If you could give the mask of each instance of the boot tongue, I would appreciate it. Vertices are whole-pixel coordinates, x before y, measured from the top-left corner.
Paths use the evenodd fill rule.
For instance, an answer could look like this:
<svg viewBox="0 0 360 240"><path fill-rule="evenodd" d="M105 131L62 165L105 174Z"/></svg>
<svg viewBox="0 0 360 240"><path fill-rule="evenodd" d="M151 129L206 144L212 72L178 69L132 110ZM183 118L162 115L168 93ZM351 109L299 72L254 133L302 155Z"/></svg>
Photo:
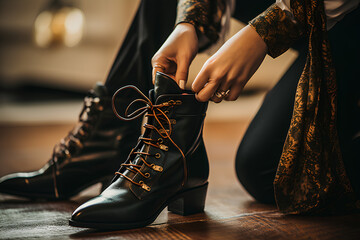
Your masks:
<svg viewBox="0 0 360 240"><path fill-rule="evenodd" d="M181 94L182 92L175 80L173 79L169 76L163 73L159 72L157 72L155 78L154 90L150 91L149 95L152 101L155 102L158 97L165 94ZM148 150L149 146L144 144L141 147L140 152L148 152ZM133 161L133 164L141 164L141 162L139 156L136 156ZM145 131L145 136L147 132L147 131L151 131L147 129Z"/></svg>
<svg viewBox="0 0 360 240"><path fill-rule="evenodd" d="M155 78L154 90L149 93L150 97L153 102L155 102L158 97L165 94L181 94L182 92L175 80L173 79L169 76L163 73L159 72L157 72ZM140 152L148 152L148 150L149 146L144 144L141 148ZM133 161L133 164L141 164L141 162L138 155L137 155ZM147 128L145 131L145 136L148 130L149 131Z"/></svg>
<svg viewBox="0 0 360 240"><path fill-rule="evenodd" d="M159 72L157 72L155 77L155 81L154 90L155 100L160 96L164 94L180 94L183 92L182 91L174 79L173 79L169 76L163 73Z"/></svg>
<svg viewBox="0 0 360 240"><path fill-rule="evenodd" d="M106 87L102 84L98 82L97 82L92 90L96 96L101 97L107 96L108 95Z"/></svg>

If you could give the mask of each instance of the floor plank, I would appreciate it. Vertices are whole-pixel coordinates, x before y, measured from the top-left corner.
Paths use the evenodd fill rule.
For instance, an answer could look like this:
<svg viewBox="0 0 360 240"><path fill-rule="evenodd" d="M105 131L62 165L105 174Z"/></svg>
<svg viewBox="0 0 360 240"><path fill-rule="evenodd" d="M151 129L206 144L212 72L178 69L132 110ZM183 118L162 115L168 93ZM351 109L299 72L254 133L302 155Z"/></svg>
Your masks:
<svg viewBox="0 0 360 240"><path fill-rule="evenodd" d="M170 213L165 209L153 224L145 228L122 231L100 231L75 228L68 226L68 219L73 211L78 205L99 193L99 185L90 188L68 201L52 202L35 202L0 194L0 239L33 239L37 238L62 239L223 239L360 239L360 215L351 215L320 217L286 216L278 212L274 206L257 203L245 192L237 180L234 168L234 159L239 142L249 122L244 120L235 122L207 122L204 131L204 137L210 161L210 185L204 213L185 217ZM45 163L51 152L51 147L70 129L70 125L49 125L47 126L0 126L1 135L0 140L0 176L13 171L25 171L39 167Z"/></svg>

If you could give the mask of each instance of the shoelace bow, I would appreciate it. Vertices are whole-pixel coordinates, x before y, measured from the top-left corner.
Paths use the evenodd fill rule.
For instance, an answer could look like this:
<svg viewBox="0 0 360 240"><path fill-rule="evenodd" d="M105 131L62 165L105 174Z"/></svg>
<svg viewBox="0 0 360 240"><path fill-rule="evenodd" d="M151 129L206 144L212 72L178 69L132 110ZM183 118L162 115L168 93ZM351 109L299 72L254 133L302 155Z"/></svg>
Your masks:
<svg viewBox="0 0 360 240"><path fill-rule="evenodd" d="M58 169L58 165L66 158L70 158L72 154L83 147L82 141L88 136L89 132L92 127L94 120L93 116L95 113L103 110L103 106L99 103L101 102L100 98L90 94L85 97L82 111L80 112L78 124L69 132L67 136L62 139L54 146L51 161L53 168L54 189L57 199L59 196L57 188L56 177Z"/></svg>
<svg viewBox="0 0 360 240"><path fill-rule="evenodd" d="M184 167L184 179L182 184L184 185L187 178L186 158L183 152L170 136L172 132L172 122L167 115L161 108L172 107L183 103L179 100L176 101L172 100L160 104L154 105L151 100L136 87L131 85L118 89L114 94L112 100L112 107L115 114L120 120L129 121L136 119L145 114L145 117L153 117L160 127L160 129L153 125L147 123L143 125L143 127L157 132L162 137L156 140L146 137L140 136L137 144L131 151L128 159L131 159L130 155L138 155L142 163L155 171L162 172L163 168L154 164L151 164L147 162L144 156L148 156L158 158L162 157L159 153L155 154L151 154L147 152L135 151L141 147L141 143L166 151L168 150L168 147L162 144L164 139L169 139L172 144L178 149L182 156ZM132 101L127 107L123 117L119 114L114 103L117 95L125 89L130 89L134 90L143 97ZM138 173L145 178L149 178L151 173L143 173L140 169L143 165L136 164L129 160L129 163L124 163L120 165L133 173ZM142 181L136 182L131 179L131 178L120 172L114 173L122 176L129 181L134 184L141 187L147 191L152 189ZM145 104L145 106L139 108L130 113L129 110L134 104L139 102ZM169 130L165 128L163 123L168 126Z"/></svg>

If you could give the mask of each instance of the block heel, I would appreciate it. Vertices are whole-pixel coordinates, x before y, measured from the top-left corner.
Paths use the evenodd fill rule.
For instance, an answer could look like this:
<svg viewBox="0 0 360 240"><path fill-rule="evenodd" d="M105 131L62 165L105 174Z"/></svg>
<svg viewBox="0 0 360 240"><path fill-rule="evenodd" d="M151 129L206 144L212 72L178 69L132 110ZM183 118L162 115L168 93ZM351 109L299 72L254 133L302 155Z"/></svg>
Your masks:
<svg viewBox="0 0 360 240"><path fill-rule="evenodd" d="M206 195L207 193L208 183L205 184L201 186L187 191L179 195L179 197L177 198L168 205L168 211L184 216L199 213L204 211Z"/></svg>

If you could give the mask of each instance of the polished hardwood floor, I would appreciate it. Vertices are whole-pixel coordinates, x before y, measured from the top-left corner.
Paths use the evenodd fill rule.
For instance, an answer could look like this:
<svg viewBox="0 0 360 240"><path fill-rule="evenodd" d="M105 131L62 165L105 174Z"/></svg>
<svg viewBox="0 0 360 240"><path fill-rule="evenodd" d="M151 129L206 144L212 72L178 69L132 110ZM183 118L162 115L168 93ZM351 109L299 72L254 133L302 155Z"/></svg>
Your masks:
<svg viewBox="0 0 360 240"><path fill-rule="evenodd" d="M257 203L243 190L236 177L234 169L234 159L238 144L249 122L244 120L234 122L207 122L204 131L205 140L210 160L211 171L210 176L210 186L207 198L205 212L185 217L170 213L165 209L153 224L145 228L122 231L101 231L69 227L68 220L72 211L80 204L98 193L100 186L95 186L68 201L52 202L35 202L0 194L0 239L124 239L267 239L360 239L360 214L353 214L338 216L287 216L278 212L274 206ZM72 126L63 123L62 125L35 126L12 126L6 125L0 126L0 176L15 171L25 171L38 168L45 163L51 152L52 147Z"/></svg>

